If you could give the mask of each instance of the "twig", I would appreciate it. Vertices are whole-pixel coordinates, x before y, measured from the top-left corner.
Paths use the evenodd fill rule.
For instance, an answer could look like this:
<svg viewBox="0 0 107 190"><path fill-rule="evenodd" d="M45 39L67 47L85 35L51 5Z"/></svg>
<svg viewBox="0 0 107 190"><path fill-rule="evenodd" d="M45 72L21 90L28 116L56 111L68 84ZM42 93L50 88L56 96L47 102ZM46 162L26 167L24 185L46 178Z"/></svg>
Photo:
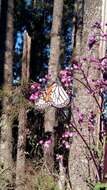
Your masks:
<svg viewBox="0 0 107 190"><path fill-rule="evenodd" d="M99 169L98 169L98 166L95 159L94 156L88 144L82 135L81 132L78 129L75 120L73 116L73 123L72 122L69 123L69 126L72 126L74 130L75 129L75 131L76 131L84 143L89 151L89 153L90 153L91 157L92 158L93 162L97 171L97 177L98 177L98 180L100 179L100 175L99 175ZM65 116L66 117L65 113L62 111ZM74 124L73 123L74 123Z"/></svg>

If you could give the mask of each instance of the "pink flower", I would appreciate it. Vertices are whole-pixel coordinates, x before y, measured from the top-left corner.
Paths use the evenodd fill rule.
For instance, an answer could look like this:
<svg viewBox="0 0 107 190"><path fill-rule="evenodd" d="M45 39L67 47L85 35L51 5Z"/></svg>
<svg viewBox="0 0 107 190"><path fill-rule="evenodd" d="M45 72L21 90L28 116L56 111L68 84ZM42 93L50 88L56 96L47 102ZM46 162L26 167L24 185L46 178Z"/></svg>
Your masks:
<svg viewBox="0 0 107 190"><path fill-rule="evenodd" d="M81 68L80 66L75 64L74 67L74 69L78 69L77 70Z"/></svg>
<svg viewBox="0 0 107 190"><path fill-rule="evenodd" d="M71 77L68 77L68 82L71 82L72 78L71 80Z"/></svg>
<svg viewBox="0 0 107 190"><path fill-rule="evenodd" d="M74 60L72 61L73 67L73 68L77 70L81 70L81 66L83 65L76 60Z"/></svg>
<svg viewBox="0 0 107 190"><path fill-rule="evenodd" d="M35 99L35 94L32 94L29 98L29 100L34 101Z"/></svg>
<svg viewBox="0 0 107 190"><path fill-rule="evenodd" d="M40 140L39 143L41 146L43 144L43 140Z"/></svg>
<svg viewBox="0 0 107 190"><path fill-rule="evenodd" d="M69 137L73 137L73 133L71 132L69 132Z"/></svg>
<svg viewBox="0 0 107 190"><path fill-rule="evenodd" d="M63 78L62 77L61 82L65 83L67 81L65 80L67 79Z"/></svg>
<svg viewBox="0 0 107 190"><path fill-rule="evenodd" d="M45 141L43 145L44 149L44 151L48 151L49 148L52 143L52 140L50 139L46 141Z"/></svg>
<svg viewBox="0 0 107 190"><path fill-rule="evenodd" d="M56 154L56 160L62 161L63 160L63 156L59 154Z"/></svg>
<svg viewBox="0 0 107 190"><path fill-rule="evenodd" d="M35 82L35 84L34 82L31 86L31 89L37 89L35 88L40 89L40 84Z"/></svg>
<svg viewBox="0 0 107 190"><path fill-rule="evenodd" d="M65 132L62 136L63 137L68 138L69 136L69 132Z"/></svg>
<svg viewBox="0 0 107 190"><path fill-rule="evenodd" d="M40 92L35 92L37 93L33 93L29 98L30 101L34 101L38 99L40 95Z"/></svg>
<svg viewBox="0 0 107 190"><path fill-rule="evenodd" d="M72 137L73 136L72 132L67 131L61 136L64 138ZM64 142L65 144L65 141Z"/></svg>
<svg viewBox="0 0 107 190"><path fill-rule="evenodd" d="M69 87L69 85L66 80L65 85L65 87Z"/></svg>
<svg viewBox="0 0 107 190"><path fill-rule="evenodd" d="M68 149L70 148L70 145L67 141L65 144L65 148Z"/></svg>

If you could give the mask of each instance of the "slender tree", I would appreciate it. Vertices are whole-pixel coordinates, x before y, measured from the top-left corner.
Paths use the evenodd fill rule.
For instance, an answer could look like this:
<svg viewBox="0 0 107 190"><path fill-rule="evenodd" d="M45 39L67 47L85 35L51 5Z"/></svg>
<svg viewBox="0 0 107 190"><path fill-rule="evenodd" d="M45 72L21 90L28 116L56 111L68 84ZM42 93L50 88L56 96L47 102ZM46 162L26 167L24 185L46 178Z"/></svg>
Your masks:
<svg viewBox="0 0 107 190"><path fill-rule="evenodd" d="M51 77L49 83L53 83L51 82L56 81L57 77L59 64L60 52L60 38L61 24L63 9L63 0L54 0L53 17L52 28L51 33L51 37L50 52L51 50L50 56L48 68L48 72ZM46 108L45 117L44 125L45 129L45 132L50 132L52 136L52 143L49 150L45 155L46 161L50 169L52 165L53 168L53 162L54 156L53 158L54 144L54 127L56 122L55 113L55 108L51 107L47 109Z"/></svg>
<svg viewBox="0 0 107 190"><path fill-rule="evenodd" d="M16 172L16 190L24 190L25 188L25 160L26 142L26 136L27 118L27 114L25 105L23 100L23 95L20 88L20 95L19 93L20 98L19 115L19 120L18 135L17 152ZM30 58L30 54L31 38L29 37L27 32L25 32L24 35L24 45L23 49L22 66L22 77L21 88L23 88L27 83L29 79L29 68Z"/></svg>
<svg viewBox="0 0 107 190"><path fill-rule="evenodd" d="M11 116L11 94L12 76L13 55L13 34L14 32L13 27L13 23L14 5L14 1L12 0L8 0L7 5L7 11L6 30L5 49L1 50L4 52L4 87L3 85L4 93L3 101L2 103L3 109L1 121L1 133L0 152L0 161L2 168L5 172L3 173L5 174L4 177L5 180L7 185L9 185L12 181L12 130L11 126L12 124L11 119L10 115ZM3 27L2 25L1 27ZM2 188L4 188L3 186ZM6 187L5 188L6 190Z"/></svg>

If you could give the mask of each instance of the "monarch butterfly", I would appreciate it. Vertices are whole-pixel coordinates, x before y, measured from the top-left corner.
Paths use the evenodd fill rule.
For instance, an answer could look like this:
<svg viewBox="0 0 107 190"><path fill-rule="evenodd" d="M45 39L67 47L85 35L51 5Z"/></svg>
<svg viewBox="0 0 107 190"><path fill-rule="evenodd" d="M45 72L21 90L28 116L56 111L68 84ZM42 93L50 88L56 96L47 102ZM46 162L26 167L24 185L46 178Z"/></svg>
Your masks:
<svg viewBox="0 0 107 190"><path fill-rule="evenodd" d="M68 105L70 101L70 99L68 95L64 89L61 84L59 84L56 82L53 83L47 87L45 91L42 92L42 94L38 100L38 101L35 102L36 109L37 108L43 109L51 105L52 106L56 107L57 108L62 108Z"/></svg>

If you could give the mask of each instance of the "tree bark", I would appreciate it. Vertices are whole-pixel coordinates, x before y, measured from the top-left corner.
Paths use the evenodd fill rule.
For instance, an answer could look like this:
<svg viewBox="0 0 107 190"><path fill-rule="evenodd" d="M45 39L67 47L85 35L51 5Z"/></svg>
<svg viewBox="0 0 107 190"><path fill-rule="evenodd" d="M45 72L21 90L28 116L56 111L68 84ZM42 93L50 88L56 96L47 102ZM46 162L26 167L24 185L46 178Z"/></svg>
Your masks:
<svg viewBox="0 0 107 190"><path fill-rule="evenodd" d="M73 141L70 149L69 164L69 170L70 178L72 185L72 189L75 190L89 190L88 181L89 180L94 184L96 179L97 173L98 174L92 159L89 159L90 156L88 151L83 141L77 132L77 136L73 138ZM91 0L86 0L82 6L81 7L80 2L79 0L75 2L77 2L81 8L84 6L83 22L83 26L82 26L78 27L78 23L77 26L76 41L75 45L75 49L74 56L88 56L87 50L86 52L88 35L89 35L91 31L91 27L96 20L100 20L101 16L101 1L99 1L95 0L94 2ZM93 141L88 130L88 122L86 121L80 126L77 121L78 115L75 108L79 108L83 114L87 115L88 117L88 113L92 110L92 111L97 114L98 112L98 108L95 102L92 97L85 93L85 88L78 82L74 79L74 84L73 84L77 91L75 95L76 95L73 102L74 108L72 105L72 112L74 116L77 126L77 128L82 135L85 139L89 146L93 146ZM87 72L88 70L89 75L96 79L96 78L100 77L100 75L97 70L96 70L91 66L90 68L87 62L84 65L84 71ZM93 137L96 143L96 148L97 146L98 132L98 125L99 115L96 121L96 128L93 134ZM81 80L82 77L78 74L74 74L74 78ZM99 55L99 51L98 49L94 51L93 50L93 55ZM94 17L92 16L94 13Z"/></svg>
<svg viewBox="0 0 107 190"><path fill-rule="evenodd" d="M11 99L10 101L11 93L12 77L12 73L13 55L13 44L14 40L13 36L14 32L13 27L13 19L14 5L14 1L12 0L8 0L7 9L7 17L6 30L5 49L2 51L6 51L4 53L5 58L4 63L4 85L3 87L5 95L4 95L2 104L3 108L2 116L1 121L1 133L0 152L0 163L2 167L3 170L5 170L4 175L4 179L7 185L7 186L11 184L12 180L12 162L13 164L12 157L12 130L11 126L12 122L10 118L12 112L11 111ZM6 187L1 187L3 188L8 189L8 187L4 186ZM3 27L2 25L1 27Z"/></svg>
<svg viewBox="0 0 107 190"><path fill-rule="evenodd" d="M59 61L60 55L60 38L61 24L63 9L63 0L54 0L53 17L52 27L51 34L51 41L50 48L51 50L49 64L48 70L48 74L51 75L51 79L50 79L49 83L51 83L56 80L58 72ZM54 133L55 119L55 108L51 107L50 107L46 109L45 113L45 117L44 122L45 132L50 132L52 135L52 144L50 146L49 150L45 155L46 162L49 168L52 170L54 164L53 160L54 160L53 154L54 150Z"/></svg>
<svg viewBox="0 0 107 190"><path fill-rule="evenodd" d="M26 141L26 136L27 118L27 114L25 105L23 99L23 95L20 90L20 95L22 99L22 101L20 101L19 116L19 121L18 136L17 153L16 173L16 190L24 190L25 188L25 161ZM27 32L25 32L24 37L23 57L22 60L22 88L26 85L29 79L29 70L30 56L30 52L31 38L29 37Z"/></svg>

